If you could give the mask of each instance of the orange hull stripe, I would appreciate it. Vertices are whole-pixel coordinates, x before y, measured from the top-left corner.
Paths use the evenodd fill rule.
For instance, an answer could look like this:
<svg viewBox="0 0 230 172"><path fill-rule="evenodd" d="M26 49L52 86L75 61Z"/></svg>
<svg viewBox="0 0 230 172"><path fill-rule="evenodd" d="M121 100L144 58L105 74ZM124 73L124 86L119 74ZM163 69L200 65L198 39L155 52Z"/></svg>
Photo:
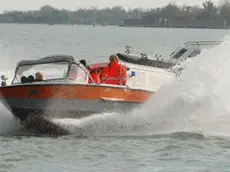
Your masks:
<svg viewBox="0 0 230 172"><path fill-rule="evenodd" d="M108 87L91 86L83 85L32 85L28 86L16 86L0 88L0 92L1 92L3 97L8 98L23 98L46 99L57 99L55 98L71 99L92 100L104 98L111 98L134 102L143 102L147 100L152 94L152 92L127 89Z"/></svg>

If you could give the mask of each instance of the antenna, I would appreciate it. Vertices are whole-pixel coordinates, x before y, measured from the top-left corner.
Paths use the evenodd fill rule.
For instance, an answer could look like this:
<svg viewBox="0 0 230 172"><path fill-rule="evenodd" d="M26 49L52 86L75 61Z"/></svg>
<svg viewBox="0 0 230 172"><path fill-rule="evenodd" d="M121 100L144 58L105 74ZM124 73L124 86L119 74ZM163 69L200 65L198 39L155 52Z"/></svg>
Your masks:
<svg viewBox="0 0 230 172"><path fill-rule="evenodd" d="M132 47L128 45L126 45L125 48L125 50L126 48L125 53L130 54L131 53L130 49L131 51Z"/></svg>

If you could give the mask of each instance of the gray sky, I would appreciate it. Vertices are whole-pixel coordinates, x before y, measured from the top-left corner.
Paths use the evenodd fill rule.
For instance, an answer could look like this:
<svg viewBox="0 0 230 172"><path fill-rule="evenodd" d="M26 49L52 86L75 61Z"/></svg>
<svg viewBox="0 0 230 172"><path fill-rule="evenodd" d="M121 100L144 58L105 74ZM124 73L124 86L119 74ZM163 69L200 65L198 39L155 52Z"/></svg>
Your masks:
<svg viewBox="0 0 230 172"><path fill-rule="evenodd" d="M0 11L3 12L3 11L16 9L17 10L31 10L38 9L42 6L46 4L48 4L54 7L59 8L64 8L72 10L74 10L81 7L85 8L86 7L96 6L100 8L105 7L109 7L117 5L121 5L126 9L127 9L131 6L133 8L139 7L148 8L159 6L163 6L170 2L170 0L0 0ZM199 6L206 0L174 0L175 3L179 5L187 4L188 5L199 5ZM220 0L213 0L213 2L217 4Z"/></svg>

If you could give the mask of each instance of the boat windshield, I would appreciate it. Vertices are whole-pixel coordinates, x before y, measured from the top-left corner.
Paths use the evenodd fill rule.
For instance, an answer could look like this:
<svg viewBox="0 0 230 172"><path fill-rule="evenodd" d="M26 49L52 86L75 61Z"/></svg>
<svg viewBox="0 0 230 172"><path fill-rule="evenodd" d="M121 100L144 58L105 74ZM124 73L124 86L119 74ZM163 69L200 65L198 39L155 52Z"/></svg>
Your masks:
<svg viewBox="0 0 230 172"><path fill-rule="evenodd" d="M43 80L47 81L48 80L65 79L67 74L69 63L67 62L54 62L50 63L40 64L31 65L27 65L19 66L16 72L15 77L12 83L14 84L17 83L21 83L22 76L27 78L32 75L34 78L35 80L36 78L35 74L39 72L42 74L43 78Z"/></svg>

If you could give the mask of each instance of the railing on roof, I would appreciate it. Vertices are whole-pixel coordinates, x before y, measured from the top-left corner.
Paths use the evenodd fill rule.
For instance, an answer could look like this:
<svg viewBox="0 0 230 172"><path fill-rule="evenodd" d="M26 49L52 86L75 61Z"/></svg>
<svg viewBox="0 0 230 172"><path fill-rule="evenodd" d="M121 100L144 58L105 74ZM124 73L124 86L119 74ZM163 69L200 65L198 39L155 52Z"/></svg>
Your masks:
<svg viewBox="0 0 230 172"><path fill-rule="evenodd" d="M176 50L181 50L183 48L187 48L185 47L192 46L190 47L194 46L198 46L199 47L203 45L203 46L207 45L205 46L212 45L218 45L222 43L222 41L187 41L189 42L185 42L182 46L178 46L175 50L171 52L169 56L171 56L176 52L178 51Z"/></svg>
<svg viewBox="0 0 230 172"><path fill-rule="evenodd" d="M222 43L222 41L191 41L184 43L185 48L186 47L191 45L195 45L199 46L204 45L218 45Z"/></svg>

